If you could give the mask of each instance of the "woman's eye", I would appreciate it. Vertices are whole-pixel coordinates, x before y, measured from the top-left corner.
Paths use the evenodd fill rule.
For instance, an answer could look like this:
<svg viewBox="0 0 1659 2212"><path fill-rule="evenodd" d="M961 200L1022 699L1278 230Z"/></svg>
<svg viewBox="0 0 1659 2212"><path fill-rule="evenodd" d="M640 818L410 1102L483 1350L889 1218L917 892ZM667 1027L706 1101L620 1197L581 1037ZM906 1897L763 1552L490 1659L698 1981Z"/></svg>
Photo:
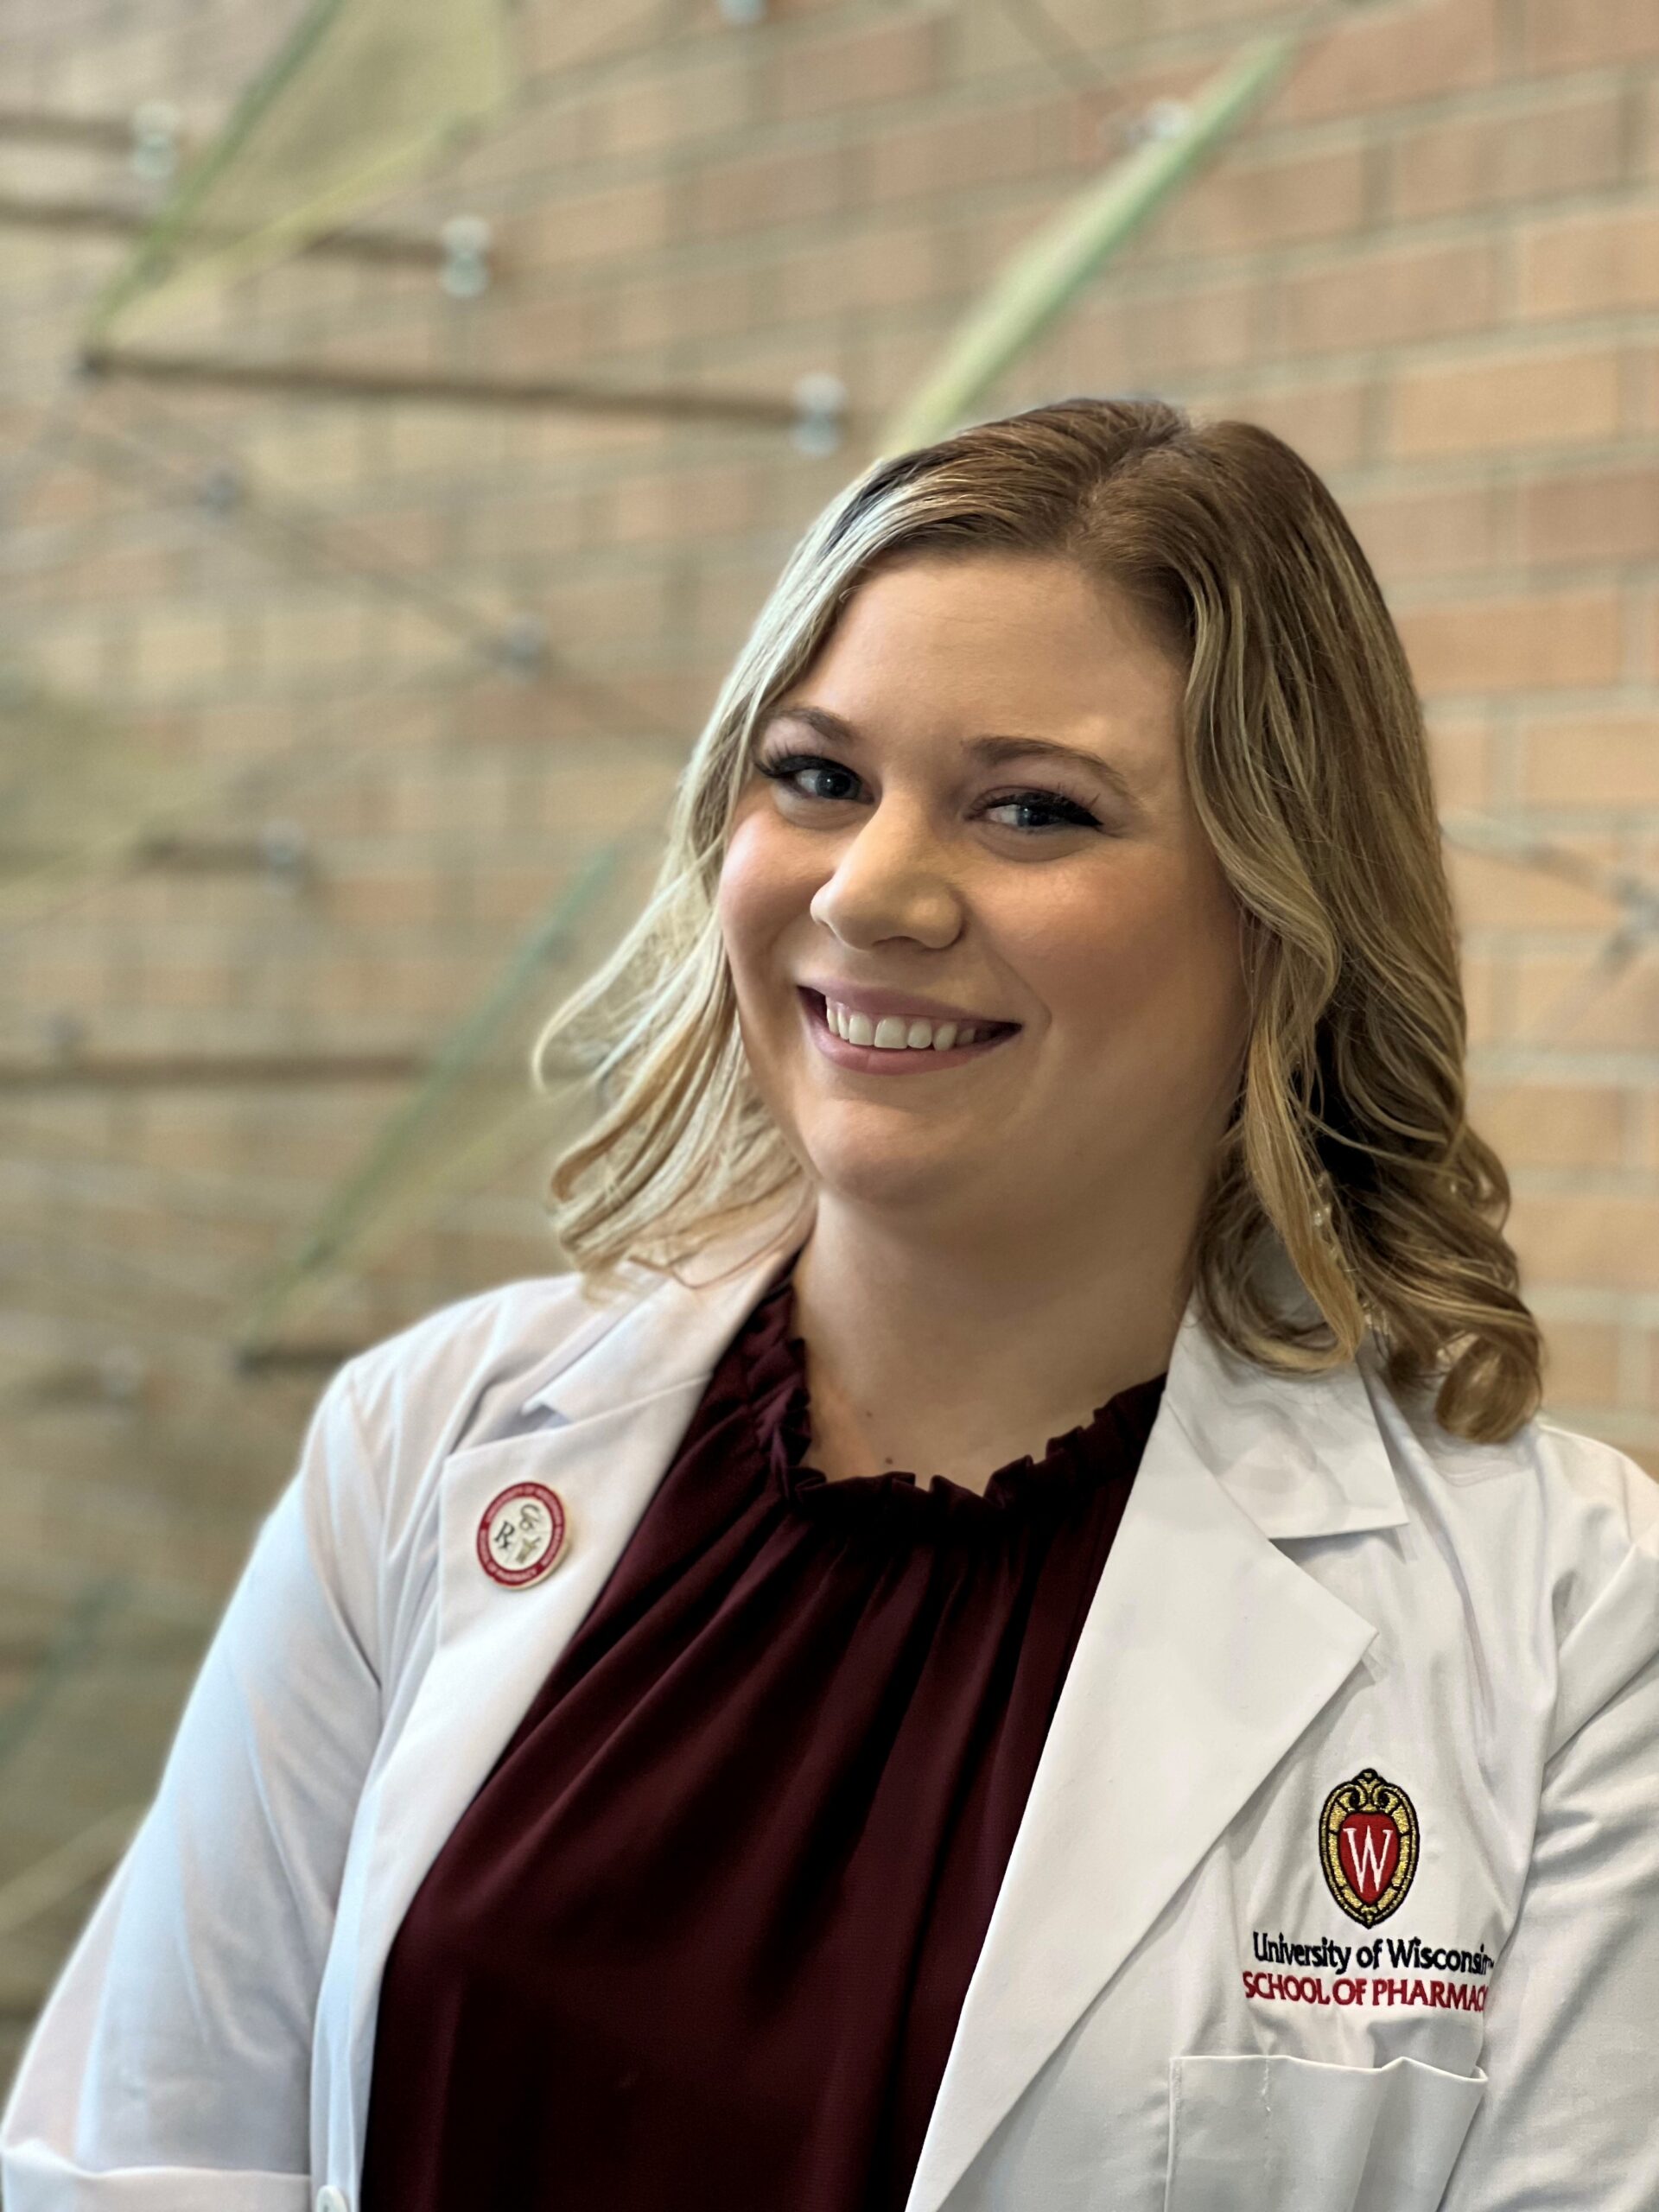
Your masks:
<svg viewBox="0 0 1659 2212"><path fill-rule="evenodd" d="M857 779L849 772L831 762L810 756L788 756L774 760L756 762L760 773L798 791L798 795L806 798L820 798L845 795L802 790L796 782L797 778L806 773L845 777L855 783Z"/></svg>
<svg viewBox="0 0 1659 2212"><path fill-rule="evenodd" d="M1028 790L1004 795L987 802L982 810L987 816L1012 809L1027 815L1038 814L1052 817L1052 823L1036 827L1098 828L1102 825L1090 810L1062 794L1038 790ZM802 798L833 801L850 796L847 791L828 791L804 788L798 779L805 776L844 778L855 785L859 779L843 766L817 756L788 755L778 759L757 760L759 772L793 791ZM1030 830L1033 825L1029 822L1007 823L1002 826Z"/></svg>
<svg viewBox="0 0 1659 2212"><path fill-rule="evenodd" d="M1059 794L1034 791L1014 795L991 802L986 811L989 812L1011 808L1027 812L1039 812L1053 816L1058 827L1096 828L1100 826L1097 818L1085 808ZM1010 824L1018 827L1031 825Z"/></svg>

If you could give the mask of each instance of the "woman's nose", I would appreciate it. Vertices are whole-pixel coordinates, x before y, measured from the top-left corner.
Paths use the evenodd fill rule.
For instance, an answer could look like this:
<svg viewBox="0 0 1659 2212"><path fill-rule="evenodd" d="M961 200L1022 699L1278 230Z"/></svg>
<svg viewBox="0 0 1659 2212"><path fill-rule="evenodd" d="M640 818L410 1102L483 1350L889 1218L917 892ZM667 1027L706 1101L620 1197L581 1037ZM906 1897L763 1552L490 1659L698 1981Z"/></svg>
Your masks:
<svg viewBox="0 0 1659 2212"><path fill-rule="evenodd" d="M811 914L849 943L866 943L894 934L908 934L931 943L949 944L961 927L961 892L952 875L950 856L925 820L912 811L907 818L894 810L884 822L881 810L854 832L839 849L834 869L810 900Z"/></svg>

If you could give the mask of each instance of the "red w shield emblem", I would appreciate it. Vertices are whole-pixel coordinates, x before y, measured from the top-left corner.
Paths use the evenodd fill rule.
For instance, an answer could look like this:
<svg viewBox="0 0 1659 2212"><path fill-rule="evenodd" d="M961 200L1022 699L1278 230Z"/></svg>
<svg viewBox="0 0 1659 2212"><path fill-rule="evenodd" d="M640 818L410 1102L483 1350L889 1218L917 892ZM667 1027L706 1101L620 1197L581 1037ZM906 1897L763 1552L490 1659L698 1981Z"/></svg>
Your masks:
<svg viewBox="0 0 1659 2212"><path fill-rule="evenodd" d="M1322 1810L1319 1824L1320 1860L1329 1889L1345 1913L1369 1927L1392 1913L1403 1900L1415 1872L1420 1830L1414 1809L1404 1791L1370 1768L1332 1790Z"/></svg>
<svg viewBox="0 0 1659 2212"><path fill-rule="evenodd" d="M1373 1905L1389 1883L1399 1859L1399 1831L1392 1820L1381 1813L1353 1812L1344 1817L1338 1830L1339 1854L1345 1873L1363 1903Z"/></svg>

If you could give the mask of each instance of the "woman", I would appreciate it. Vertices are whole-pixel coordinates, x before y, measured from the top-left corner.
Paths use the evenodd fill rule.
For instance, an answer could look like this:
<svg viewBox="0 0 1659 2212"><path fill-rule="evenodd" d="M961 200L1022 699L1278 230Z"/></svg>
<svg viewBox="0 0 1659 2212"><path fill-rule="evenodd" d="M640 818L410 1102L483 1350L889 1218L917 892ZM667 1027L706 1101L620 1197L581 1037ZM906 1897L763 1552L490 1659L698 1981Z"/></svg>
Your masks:
<svg viewBox="0 0 1659 2212"><path fill-rule="evenodd" d="M659 894L612 962L543 1033L601 1035L601 1118L555 1171L553 1221L578 1270L462 1300L350 1363L330 1387L204 1664L154 1807L48 2002L0 2131L8 2212L1652 2212L1659 2199L1652 2048L1659 1975L1659 1493L1628 1457L1540 1421L1540 1342L1503 1236L1504 1173L1465 1119L1463 1002L1417 699L1374 576L1325 488L1269 433L1151 403L1074 400L977 427L869 468L808 531L740 658L681 785Z"/></svg>

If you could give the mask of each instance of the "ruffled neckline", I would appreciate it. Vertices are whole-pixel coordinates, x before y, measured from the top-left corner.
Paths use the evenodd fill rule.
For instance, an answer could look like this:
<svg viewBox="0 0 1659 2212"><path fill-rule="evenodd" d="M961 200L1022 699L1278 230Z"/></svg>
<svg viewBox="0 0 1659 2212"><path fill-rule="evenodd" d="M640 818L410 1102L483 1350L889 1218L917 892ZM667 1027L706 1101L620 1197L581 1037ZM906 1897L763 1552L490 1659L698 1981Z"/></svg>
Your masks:
<svg viewBox="0 0 1659 2212"><path fill-rule="evenodd" d="M847 1525L878 1525L888 1531L990 1530L1056 1516L1115 1483L1128 1488L1155 1418L1167 1372L1122 1389L1070 1430L1049 1439L1042 1455L1024 1454L994 1471L982 1493L942 1475L924 1485L912 1471L899 1470L833 1481L805 1459L810 1441L810 1408L804 1339L795 1334L792 1275L785 1274L756 1306L740 1338L756 1440L776 1493L797 1512Z"/></svg>

